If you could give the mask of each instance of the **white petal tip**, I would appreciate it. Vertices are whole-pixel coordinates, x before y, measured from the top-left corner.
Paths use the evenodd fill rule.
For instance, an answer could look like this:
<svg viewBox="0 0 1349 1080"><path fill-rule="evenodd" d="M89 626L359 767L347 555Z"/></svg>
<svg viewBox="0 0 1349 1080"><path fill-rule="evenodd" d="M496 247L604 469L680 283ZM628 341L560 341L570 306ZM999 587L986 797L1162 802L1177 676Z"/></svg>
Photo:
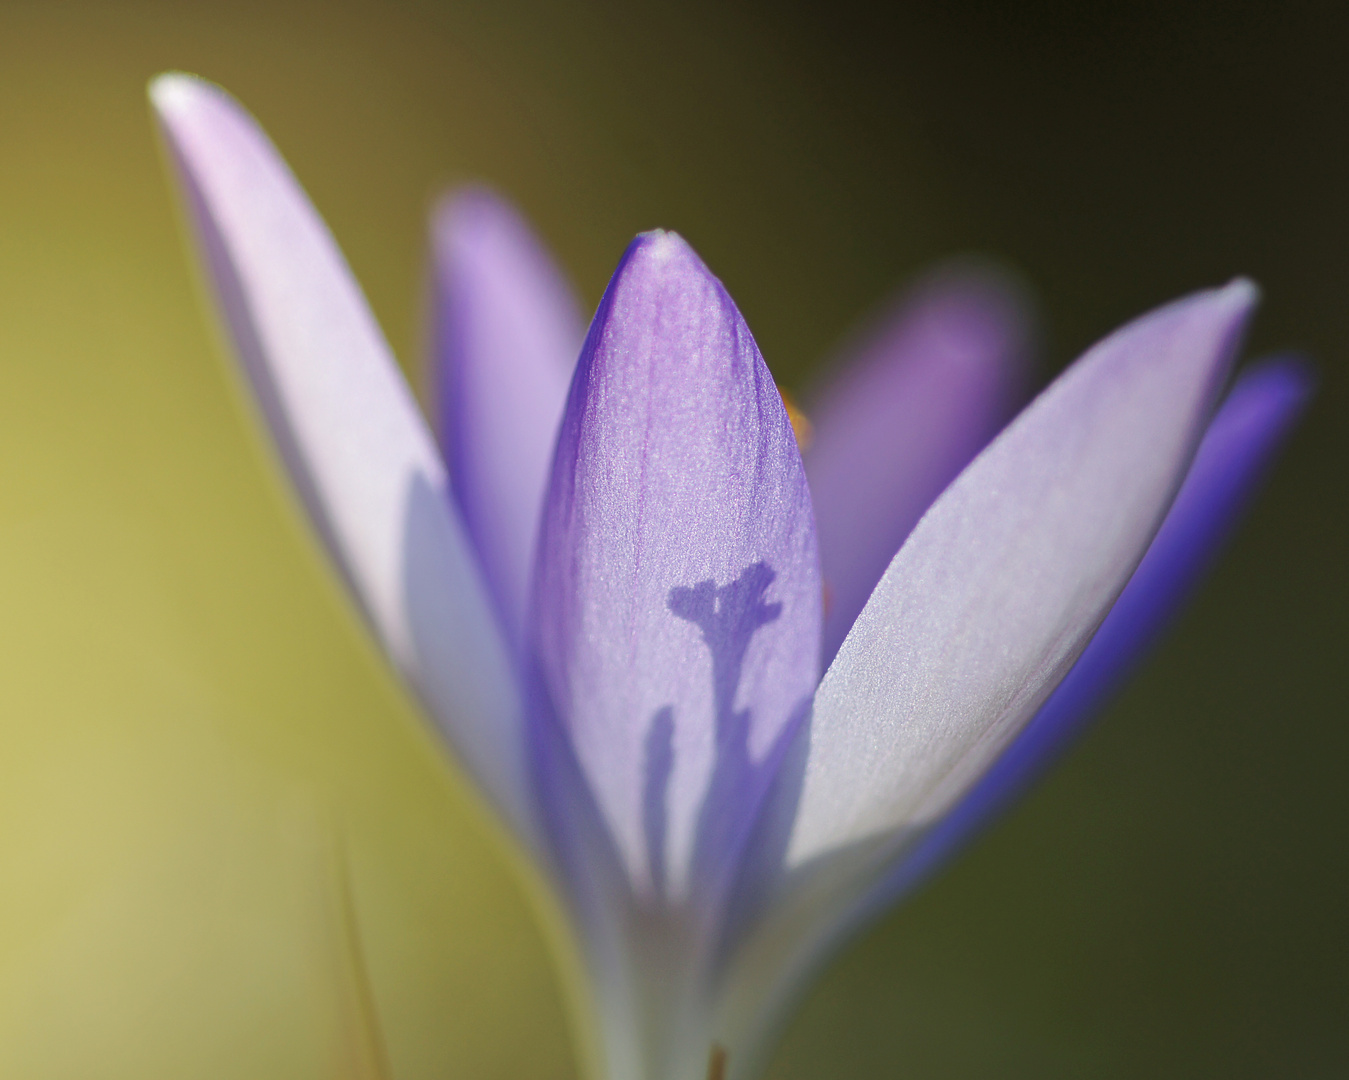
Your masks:
<svg viewBox="0 0 1349 1080"><path fill-rule="evenodd" d="M1254 281L1245 277L1237 277L1219 291L1229 296L1234 306L1253 307L1261 300L1261 289Z"/></svg>
<svg viewBox="0 0 1349 1080"><path fill-rule="evenodd" d="M1248 278L1238 277L1225 285L1197 295L1191 299L1200 303L1190 305L1190 311L1206 321L1211 333L1216 335L1211 349L1198 349L1194 354L1197 361L1211 364L1225 372L1230 372L1252 317L1262 298L1260 287ZM1177 304L1186 304L1188 300L1180 300Z"/></svg>
<svg viewBox="0 0 1349 1080"><path fill-rule="evenodd" d="M687 252L691 254L692 250L678 233L661 229L655 229L640 234L634 244L635 251L640 251L645 258L656 263L663 263Z"/></svg>
<svg viewBox="0 0 1349 1080"><path fill-rule="evenodd" d="M209 95L223 95L223 91L197 76L181 72L170 72L154 77L148 85L148 95L155 110L166 119L183 113Z"/></svg>

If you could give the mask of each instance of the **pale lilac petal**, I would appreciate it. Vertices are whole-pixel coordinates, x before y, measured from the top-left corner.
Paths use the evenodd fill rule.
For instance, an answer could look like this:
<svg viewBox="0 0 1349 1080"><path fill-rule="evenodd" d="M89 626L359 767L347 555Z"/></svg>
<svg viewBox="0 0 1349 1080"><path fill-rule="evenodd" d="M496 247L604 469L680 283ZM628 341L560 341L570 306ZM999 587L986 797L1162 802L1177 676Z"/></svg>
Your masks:
<svg viewBox="0 0 1349 1080"><path fill-rule="evenodd" d="M827 394L811 410L813 437L805 456L817 526L826 591L824 658L827 666L894 555L929 505L1001 428L1024 399L1032 330L1027 304L1015 283L990 267L961 263L938 270L909 292L853 353Z"/></svg>
<svg viewBox="0 0 1349 1080"><path fill-rule="evenodd" d="M1310 396L1312 380L1306 367L1295 360L1261 363L1240 378L1208 429L1178 495L1136 571L1076 664L1018 737L954 810L903 851L901 862L862 892L827 887L796 891L788 904L777 907L739 958L720 1008L722 1037L752 1060L765 1047L801 987L848 935L928 875L1023 790L1081 728L1097 705L1120 681L1193 589L1248 503L1267 468ZM775 834L786 826L765 817L750 844L751 850L781 850ZM844 875L859 868L846 857L827 864ZM789 821L794 785L788 774L783 803Z"/></svg>
<svg viewBox="0 0 1349 1080"><path fill-rule="evenodd" d="M1028 787L1079 733L1105 699L1123 682L1149 647L1189 597L1253 497L1270 464L1310 399L1314 382L1309 368L1296 358L1263 362L1243 373L1209 426L1185 481L1143 560L1076 664L1023 731L955 809L931 831L875 893L868 907L884 906L932 872Z"/></svg>
<svg viewBox="0 0 1349 1080"><path fill-rule="evenodd" d="M821 685L811 726L800 737L768 799L746 850L769 854L748 863L733 895L742 912L716 1006L718 1038L752 1071L802 986L876 893L878 878L978 776L1047 695L1128 578L1185 472L1256 296L1253 286L1241 282L1174 303L1131 324L1093 348L1022 413L937 500L890 566Z"/></svg>
<svg viewBox="0 0 1349 1080"><path fill-rule="evenodd" d="M494 194L474 187L442 202L433 221L435 280L433 350L440 441L450 470L453 490L510 640L519 643L532 573L539 517L558 427L585 329L576 300L549 256L517 213Z"/></svg>
<svg viewBox="0 0 1349 1080"><path fill-rule="evenodd" d="M844 846L898 836L937 820L963 795L1033 714L1072 664L1134 570L1188 468L1257 293L1251 284L1239 281L1223 289L1198 294L1140 318L1092 349L1019 416L934 504L891 564L824 678L815 699L809 760L787 859L792 867Z"/></svg>
<svg viewBox="0 0 1349 1080"><path fill-rule="evenodd" d="M168 75L155 79L151 91L223 320L296 491L381 642L492 796L519 824L525 821L521 708L510 665L466 538L445 493L447 482L438 451L356 283L329 233L287 167L252 119L223 90L190 76Z"/></svg>
<svg viewBox="0 0 1349 1080"><path fill-rule="evenodd" d="M784 733L808 703L818 677L820 583L808 488L786 412L747 327L724 289L680 237L655 232L634 240L605 294L584 347L565 413L542 525L534 619L548 694L634 889L642 896L682 899L726 865L763 790Z"/></svg>

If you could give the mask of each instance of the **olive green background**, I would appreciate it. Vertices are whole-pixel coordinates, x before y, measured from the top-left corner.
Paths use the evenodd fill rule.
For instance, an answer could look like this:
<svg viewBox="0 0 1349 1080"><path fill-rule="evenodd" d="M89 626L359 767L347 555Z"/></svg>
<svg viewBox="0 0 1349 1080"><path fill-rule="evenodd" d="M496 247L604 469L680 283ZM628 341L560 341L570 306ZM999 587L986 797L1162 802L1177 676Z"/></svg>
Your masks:
<svg viewBox="0 0 1349 1080"><path fill-rule="evenodd" d="M537 889L380 660L281 486L197 297L144 98L144 81L165 68L192 70L228 86L263 122L334 230L398 354L418 376L427 206L445 184L483 178L519 201L592 304L631 234L658 225L682 231L735 295L780 381L802 391L851 322L930 261L964 249L990 252L1023 271L1043 306L1046 374L1123 320L1177 294L1245 272L1267 289L1254 348L1300 347L1317 358L1323 381L1316 405L1220 568L1145 670L1059 770L957 865L853 945L806 998L772 1066L772 1077L1320 1077L1349 1073L1349 929L1346 925L1346 352L1349 348L1349 31L1334 7L921 3L888 6L680 3L67 3L0 3L0 1076L30 1078L369 1077L382 1054L397 1080L438 1077L569 1078L577 1068ZM350 961L353 934L366 956L364 978Z"/></svg>

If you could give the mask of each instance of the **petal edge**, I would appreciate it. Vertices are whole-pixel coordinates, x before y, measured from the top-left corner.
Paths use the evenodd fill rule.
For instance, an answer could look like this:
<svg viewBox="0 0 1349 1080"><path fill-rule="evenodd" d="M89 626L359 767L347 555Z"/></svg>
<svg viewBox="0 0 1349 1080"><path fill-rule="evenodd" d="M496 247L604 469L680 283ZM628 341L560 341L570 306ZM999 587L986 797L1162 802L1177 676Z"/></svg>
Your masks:
<svg viewBox="0 0 1349 1080"><path fill-rule="evenodd" d="M446 497L444 467L414 400L335 242L282 159L251 116L221 89L193 76L169 73L154 80L149 91L178 179L219 312L284 465L319 535L379 640L498 805L523 830L529 814L523 780L519 694L460 524Z"/></svg>
<svg viewBox="0 0 1349 1080"><path fill-rule="evenodd" d="M840 846L921 826L942 816L1030 717L1077 657L1141 558L1189 466L1258 294L1252 284L1239 280L1222 289L1196 294L1137 319L1087 352L1027 408L938 499L895 558L842 647L816 695L810 758L787 860L793 867Z"/></svg>

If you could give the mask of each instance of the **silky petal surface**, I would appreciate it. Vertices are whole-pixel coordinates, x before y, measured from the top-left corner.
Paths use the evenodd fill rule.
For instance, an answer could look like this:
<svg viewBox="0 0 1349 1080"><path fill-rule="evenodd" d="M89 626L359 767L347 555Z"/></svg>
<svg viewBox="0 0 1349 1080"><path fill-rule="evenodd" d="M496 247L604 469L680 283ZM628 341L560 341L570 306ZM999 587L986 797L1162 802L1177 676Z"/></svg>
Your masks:
<svg viewBox="0 0 1349 1080"><path fill-rule="evenodd" d="M1077 663L1017 738L952 812L904 849L900 861L864 893L827 892L819 905L806 904L786 916L739 966L729 1002L723 1002L723 1037L740 1049L742 1057L757 1058L802 986L844 938L922 881L1019 795L1086 723L1102 700L1123 678L1190 593L1235 524L1311 394L1312 379L1304 363L1284 360L1258 364L1241 376L1210 425L1174 503L1135 572Z"/></svg>
<svg viewBox="0 0 1349 1080"><path fill-rule="evenodd" d="M1030 405L937 500L894 559L827 672L815 697L810 753L787 859L789 868L841 847L921 828L949 810L1032 715L1067 671L1133 572L1189 466L1257 295L1253 285L1241 281L1170 304L1130 324L1090 350Z"/></svg>
<svg viewBox="0 0 1349 1080"><path fill-rule="evenodd" d="M610 284L584 346L563 421L542 525L534 621L546 689L637 895L678 901L728 863L768 779L785 730L804 713L817 680L821 610L817 553L806 477L783 404L752 337L724 288L678 235L654 232L634 240Z"/></svg>
<svg viewBox="0 0 1349 1080"><path fill-rule="evenodd" d="M440 439L450 471L453 490L510 640L520 643L534 560L539 518L560 420L584 333L584 324L574 296L551 259L517 213L492 193L474 187L442 202L433 220L435 291L432 336Z"/></svg>
<svg viewBox="0 0 1349 1080"><path fill-rule="evenodd" d="M805 456L816 519L826 593L824 655L827 666L896 552L932 502L1003 426L1023 400L1032 334L1028 305L1013 282L990 267L958 263L931 274L908 293L841 366L841 374L811 410L814 435Z"/></svg>
<svg viewBox="0 0 1349 1080"><path fill-rule="evenodd" d="M219 88L187 75L166 75L152 83L151 97L174 162L220 312L279 452L309 515L390 657L412 683L487 790L518 823L525 821L521 708L510 664L462 527L448 499L446 474L433 439L356 283L330 234L277 152L249 115Z"/></svg>
<svg viewBox="0 0 1349 1080"><path fill-rule="evenodd" d="M1209 427L1182 487L1138 568L1075 665L1019 736L956 808L927 835L876 893L875 904L886 904L930 873L1018 796L1084 727L1111 692L1118 687L1188 598L1246 509L1272 461L1311 397L1314 379L1304 362L1287 359L1264 362L1242 373Z"/></svg>

